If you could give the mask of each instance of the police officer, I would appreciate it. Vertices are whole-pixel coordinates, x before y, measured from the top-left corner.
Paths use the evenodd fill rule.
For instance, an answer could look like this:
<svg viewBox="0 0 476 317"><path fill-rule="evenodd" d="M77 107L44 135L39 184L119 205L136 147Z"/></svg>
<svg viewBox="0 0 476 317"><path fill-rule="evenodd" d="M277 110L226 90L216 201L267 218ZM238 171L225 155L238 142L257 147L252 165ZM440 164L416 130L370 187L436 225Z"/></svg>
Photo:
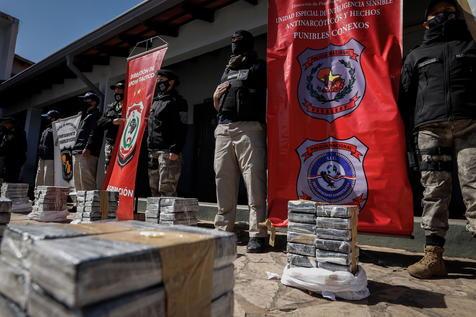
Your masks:
<svg viewBox="0 0 476 317"><path fill-rule="evenodd" d="M10 117L1 119L0 130L0 169L1 179L6 182L18 182L21 170L22 167L26 160L27 141L25 133L23 129L17 127L15 118Z"/></svg>
<svg viewBox="0 0 476 317"><path fill-rule="evenodd" d="M77 97L82 100L83 105L82 118L77 133L75 144L73 147L73 168L75 188L77 190L97 190L96 183L97 163L99 155L102 135L98 134L96 129L97 123L101 115L98 107L100 99L97 95L91 92L87 92L85 95Z"/></svg>
<svg viewBox="0 0 476 317"><path fill-rule="evenodd" d="M35 184L38 186L54 186L54 144L52 122L60 118L60 113L55 110L51 110L41 116L47 121L47 126L41 135L39 144L38 149L38 156L39 158Z"/></svg>
<svg viewBox="0 0 476 317"><path fill-rule="evenodd" d="M400 103L403 115L411 129L415 131L420 157L421 184L425 187L422 202L423 210L422 227L425 231L426 237L425 255L420 261L408 267L409 274L418 278L428 278L447 275L442 255L448 224L449 205L452 191L452 168L454 163L457 167L459 182L466 207L467 229L472 232L476 232L476 102L475 94L476 86L476 43L470 36L455 0L432 0L426 12L425 33L423 43L408 55L403 66Z"/></svg>
<svg viewBox="0 0 476 317"><path fill-rule="evenodd" d="M240 173L243 177L248 196L248 202L250 210L249 225L249 234L250 238L247 248L248 252L263 252L266 248L266 229L258 225L266 219L266 143L265 130L266 94L266 71L265 62L259 59L254 49L254 38L248 31L237 31L232 35L231 44L232 54L221 79L221 84L217 87L213 96L214 107L218 112L218 125L215 131L216 142L215 149L214 167L216 176L216 185L218 212L215 218L215 227L221 230L233 231L235 220Z"/></svg>
<svg viewBox="0 0 476 317"><path fill-rule="evenodd" d="M110 161L118 131L119 126L123 120L121 117L122 115L122 109L124 94L124 81L120 81L109 87L114 91L114 102L110 103L106 108L102 116L98 122L98 129L97 133L102 134L105 130L105 145L104 149L105 159L105 173L107 170L107 168Z"/></svg>
<svg viewBox="0 0 476 317"><path fill-rule="evenodd" d="M184 123L187 110L187 102L178 93L176 88L180 82L176 74L170 70L162 69L157 72L156 96L153 101L148 121L148 136L149 166L149 183L152 196L177 196L177 186L181 172L181 154L185 139L186 127Z"/></svg>

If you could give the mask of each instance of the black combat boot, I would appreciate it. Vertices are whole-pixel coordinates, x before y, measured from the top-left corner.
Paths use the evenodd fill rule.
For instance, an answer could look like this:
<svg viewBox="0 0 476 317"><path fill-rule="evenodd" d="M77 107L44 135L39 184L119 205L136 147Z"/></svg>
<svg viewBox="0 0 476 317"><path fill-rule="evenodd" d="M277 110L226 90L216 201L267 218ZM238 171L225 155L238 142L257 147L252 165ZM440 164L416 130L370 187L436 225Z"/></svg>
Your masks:
<svg viewBox="0 0 476 317"><path fill-rule="evenodd" d="M258 237L251 237L247 245L247 252L250 253L262 253L266 251L267 245L266 238Z"/></svg>

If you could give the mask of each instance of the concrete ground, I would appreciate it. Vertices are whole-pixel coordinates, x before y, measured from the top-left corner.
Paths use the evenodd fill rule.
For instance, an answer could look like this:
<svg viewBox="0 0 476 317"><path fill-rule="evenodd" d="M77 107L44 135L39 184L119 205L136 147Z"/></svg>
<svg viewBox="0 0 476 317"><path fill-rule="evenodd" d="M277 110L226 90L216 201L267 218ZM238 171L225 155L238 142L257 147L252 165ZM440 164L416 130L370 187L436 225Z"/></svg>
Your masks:
<svg viewBox="0 0 476 317"><path fill-rule="evenodd" d="M368 277L368 285L371 295L365 301L349 302L339 300L334 302L324 299L320 296L282 285L279 280L268 280L266 272L281 274L286 262L286 254L279 247L266 254L247 254L244 246L238 246L238 256L235 262L235 316L255 317L260 316L353 316L476 316L476 261L464 259L448 258L447 265L450 273L448 279L420 280L408 276L405 268L419 259L421 255L401 250L361 245L360 259Z"/></svg>

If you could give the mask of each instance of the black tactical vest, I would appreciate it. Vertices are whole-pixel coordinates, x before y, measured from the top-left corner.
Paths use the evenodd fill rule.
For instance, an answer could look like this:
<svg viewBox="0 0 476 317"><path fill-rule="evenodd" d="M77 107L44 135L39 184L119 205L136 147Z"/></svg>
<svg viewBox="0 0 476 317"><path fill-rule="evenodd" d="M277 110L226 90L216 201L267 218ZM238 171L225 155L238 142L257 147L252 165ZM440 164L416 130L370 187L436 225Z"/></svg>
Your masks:
<svg viewBox="0 0 476 317"><path fill-rule="evenodd" d="M221 97L219 113L235 121L262 121L261 101L259 97L259 81L253 65L246 68L235 70L227 68L224 73L221 80L222 83L228 81L230 86L226 93Z"/></svg>

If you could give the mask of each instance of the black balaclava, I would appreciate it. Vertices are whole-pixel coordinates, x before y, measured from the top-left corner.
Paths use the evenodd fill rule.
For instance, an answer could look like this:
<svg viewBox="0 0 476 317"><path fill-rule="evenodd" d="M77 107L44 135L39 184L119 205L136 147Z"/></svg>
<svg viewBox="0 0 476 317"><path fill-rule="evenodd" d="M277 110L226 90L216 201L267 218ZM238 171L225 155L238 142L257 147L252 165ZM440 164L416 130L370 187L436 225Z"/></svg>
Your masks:
<svg viewBox="0 0 476 317"><path fill-rule="evenodd" d="M124 94L122 93L115 93L114 96L115 100L118 102L122 101L123 99Z"/></svg>
<svg viewBox="0 0 476 317"><path fill-rule="evenodd" d="M170 82L169 79L164 79L159 81L158 81L156 85L157 94L159 95L163 95L167 94L168 90L170 86Z"/></svg>
<svg viewBox="0 0 476 317"><path fill-rule="evenodd" d="M232 36L232 42L231 46L233 55L242 55L248 52L253 50L254 46L254 39L253 35L249 32L244 30L240 30L235 32Z"/></svg>

